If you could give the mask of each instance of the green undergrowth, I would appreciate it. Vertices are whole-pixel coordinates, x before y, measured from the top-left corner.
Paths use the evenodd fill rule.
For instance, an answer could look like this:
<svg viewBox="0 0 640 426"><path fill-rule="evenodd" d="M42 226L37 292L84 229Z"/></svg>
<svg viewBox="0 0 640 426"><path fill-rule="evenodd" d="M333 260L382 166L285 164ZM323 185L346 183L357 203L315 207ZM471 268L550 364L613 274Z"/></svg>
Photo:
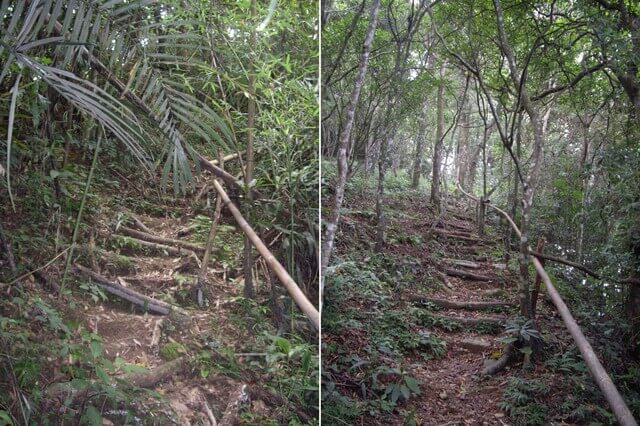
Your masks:
<svg viewBox="0 0 640 426"><path fill-rule="evenodd" d="M602 393L593 380L582 357L567 331L562 327L560 332L552 333L552 324L559 320L543 315L538 322L545 344L543 356L534 370L522 370L517 372L505 386L501 407L509 416L513 424L522 425L572 424L613 425L617 423ZM555 285L572 312L605 368L636 418L640 417L640 366L625 344L625 339L631 332L625 322L617 319L623 314L616 305L605 299L600 300L594 299L592 285L599 285L588 281L585 285L581 278L565 277L563 271L552 266L546 269Z"/></svg>
<svg viewBox="0 0 640 426"><path fill-rule="evenodd" d="M409 286L414 285L420 269L420 261L406 256L377 255L370 253L361 259L357 254L348 259L342 258L336 261L327 277L327 291L323 313L323 330L326 336L352 336L345 340L326 338L323 344L323 388L322 397L323 417L329 421L333 418L354 421L363 416L388 416L393 413L410 409L413 397L421 392L420 383L411 375L412 365L416 356L423 361L444 356L447 350L445 342L422 327L420 309L404 306L397 299L398 294Z"/></svg>

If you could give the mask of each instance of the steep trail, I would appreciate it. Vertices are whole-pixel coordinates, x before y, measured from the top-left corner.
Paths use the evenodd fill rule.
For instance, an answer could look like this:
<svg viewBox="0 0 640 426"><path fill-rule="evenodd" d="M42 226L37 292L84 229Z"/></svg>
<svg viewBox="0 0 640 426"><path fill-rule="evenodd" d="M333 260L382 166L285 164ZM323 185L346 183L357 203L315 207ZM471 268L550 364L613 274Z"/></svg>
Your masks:
<svg viewBox="0 0 640 426"><path fill-rule="evenodd" d="M338 233L336 261L329 277L323 317L323 420L330 424L415 425L495 425L520 424L504 409L505 392L514 380L528 380L548 387L545 402L561 405L565 386L549 386L562 376L540 364L530 369L516 362L495 375L482 375L482 371L497 361L504 350L505 325L517 317L516 273L515 257L505 258L503 242L488 223L484 238L478 237L472 209L461 203L448 205L445 214L440 216L422 193L406 190L388 195L386 212L388 221L386 242L382 253L373 253L376 219L369 211L371 200L365 192L351 195ZM542 295L539 305L539 321L548 344L567 348L568 337L551 306ZM406 393L413 378L419 385L419 390L411 389L408 397L401 395L394 401L393 388Z"/></svg>
<svg viewBox="0 0 640 426"><path fill-rule="evenodd" d="M87 293L77 293L80 304L66 312L76 318L85 329L99 336L102 356L118 365L147 368L149 374L140 380L141 386L158 391L166 403L158 404L151 397L144 404L147 420L163 423L170 419L177 424L237 424L241 415L251 419L277 419L280 423L296 417L306 423L314 416L273 390L278 372L263 380L261 370L266 367L269 342L263 336L278 334L260 304L268 302L272 294L265 262L259 257L255 264L258 301L254 304L242 298L243 280L241 270L242 234L230 217L222 217L206 274L205 307L199 308L196 303L196 281L210 224L209 212L214 209L203 209L197 199L173 200L169 206L160 202L140 203L127 199L116 212L109 209L95 223L95 245L84 247L75 267L74 289L80 286L96 295L100 287L109 300L90 299ZM153 302L137 306L104 290L109 286L149 298ZM65 382L49 388L50 396L62 398L69 395ZM156 302L172 310L167 316L146 312ZM125 420L111 409L103 414L117 423ZM313 333L306 323L297 325L299 331ZM155 239L168 242L146 244ZM183 247L168 241L178 241Z"/></svg>
<svg viewBox="0 0 640 426"><path fill-rule="evenodd" d="M447 342L447 352L444 357L431 360L414 369L415 376L423 385L423 390L414 402L419 416L429 425L496 424L510 424L499 406L502 395L501 383L505 378L480 377L481 370L493 362L492 358L498 358L504 345L498 338L515 305L515 277L499 259L492 258L485 253L497 249L497 243L489 238L480 238L474 228L473 219L458 206L447 206L448 211L435 230L436 238L442 242L443 254L438 265L444 285L426 295L416 294L414 288L407 288L403 297L418 306L422 306L434 316L457 326L452 330L446 330L441 327L424 327L427 331L432 332ZM429 223L424 223L425 228L429 229Z"/></svg>

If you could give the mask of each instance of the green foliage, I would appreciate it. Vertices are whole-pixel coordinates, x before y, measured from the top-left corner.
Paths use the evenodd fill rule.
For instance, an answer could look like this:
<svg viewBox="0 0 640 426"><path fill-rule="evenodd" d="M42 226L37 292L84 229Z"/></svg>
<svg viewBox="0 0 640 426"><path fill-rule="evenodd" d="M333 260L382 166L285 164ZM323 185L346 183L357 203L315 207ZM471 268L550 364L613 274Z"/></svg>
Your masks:
<svg viewBox="0 0 640 426"><path fill-rule="evenodd" d="M159 354L162 359L166 361L172 361L178 358L186 353L186 349L180 343L174 342L169 342L160 348Z"/></svg>
<svg viewBox="0 0 640 426"><path fill-rule="evenodd" d="M548 409L544 403L545 398L549 391L549 387L545 384L535 380L527 380L516 376L510 378L509 382L504 392L503 399L500 405L502 410L506 412L515 424L535 426L547 424L547 413Z"/></svg>

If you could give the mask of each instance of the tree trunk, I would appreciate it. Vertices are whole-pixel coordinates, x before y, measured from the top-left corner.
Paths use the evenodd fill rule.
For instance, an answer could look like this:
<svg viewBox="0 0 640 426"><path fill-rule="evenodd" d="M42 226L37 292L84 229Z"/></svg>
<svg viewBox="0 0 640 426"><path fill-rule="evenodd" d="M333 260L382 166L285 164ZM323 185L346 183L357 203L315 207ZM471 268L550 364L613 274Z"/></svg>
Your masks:
<svg viewBox="0 0 640 426"><path fill-rule="evenodd" d="M416 151L414 160L412 182L411 188L418 189L421 174L422 166L422 159L424 155L425 141L425 135L427 127L428 102L425 101L421 118L420 123L419 132L417 137L416 146Z"/></svg>
<svg viewBox="0 0 640 426"><path fill-rule="evenodd" d="M437 121L434 152L433 154L431 192L431 203L435 206L437 211L439 212L441 207L440 180L441 182L442 163L444 144L444 77L445 65L443 64L441 68L440 77L441 79L438 86L437 97Z"/></svg>
<svg viewBox="0 0 640 426"><path fill-rule="evenodd" d="M384 245L384 235L386 228L386 219L384 213L384 182L386 171L387 154L389 142L389 138L387 137L381 141L380 151L378 161L378 177L376 203L376 212L377 222L375 246L374 250L377 252L381 252Z"/></svg>
<svg viewBox="0 0 640 426"><path fill-rule="evenodd" d="M347 159L348 145L354 122L355 112L365 78L368 66L370 52L378 20L378 16L380 5L380 0L373 0L368 28L364 43L361 57L354 86L350 96L346 111L346 122L339 136L339 145L337 162L338 164L338 176L332 209L325 230L321 255L320 300L322 303L325 277L335 240L335 235L340 217L340 211L343 201L348 169Z"/></svg>
<svg viewBox="0 0 640 426"><path fill-rule="evenodd" d="M503 11L500 0L492 0L495 8L501 48L507 59L511 78L515 88L520 87L520 96L521 104L528 115L533 129L534 141L529 172L524 185L522 222L520 229L521 233L519 262L520 268L519 296L521 313L525 318L532 319L531 301L529 291L530 287L528 267L529 263L528 247L529 225L535 191L541 168L544 139L544 132L543 125L538 112L530 100L525 82L520 80L520 73L517 67L513 50L508 41L504 23Z"/></svg>
<svg viewBox="0 0 640 426"><path fill-rule="evenodd" d="M247 135L246 158L245 172L244 177L246 187L251 189L255 165L253 144L254 146L254 132L256 111L255 94L256 96L255 83L256 77L254 69L254 62L253 57L256 44L256 30L252 29L250 37L250 54L248 84L249 97L248 98L247 123ZM247 236L244 240L243 257L244 297L252 299L254 298L253 276L252 272L253 266L253 257L252 244ZM251 0L251 17L255 19L256 13L256 0ZM250 190L247 194L248 205L251 206L253 198Z"/></svg>

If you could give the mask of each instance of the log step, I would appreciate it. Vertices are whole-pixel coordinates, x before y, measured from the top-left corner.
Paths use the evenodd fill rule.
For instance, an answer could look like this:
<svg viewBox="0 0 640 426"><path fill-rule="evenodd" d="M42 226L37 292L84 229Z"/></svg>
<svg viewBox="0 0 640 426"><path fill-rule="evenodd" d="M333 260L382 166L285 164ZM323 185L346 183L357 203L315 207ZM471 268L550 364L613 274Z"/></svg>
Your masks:
<svg viewBox="0 0 640 426"><path fill-rule="evenodd" d="M500 326L504 323L504 319L500 318L490 317L460 317L444 315L433 315L433 317L439 319L456 323L467 326L477 326L483 324Z"/></svg>
<svg viewBox="0 0 640 426"><path fill-rule="evenodd" d="M445 273L450 276L462 278L474 281L489 282L494 282L498 279L484 275L474 273L462 270L455 269L451 268L444 268Z"/></svg>
<svg viewBox="0 0 640 426"><path fill-rule="evenodd" d="M409 299L414 302L423 303L430 303L442 307L450 309L480 310L509 309L513 307L512 303L496 301L456 301L445 299L434 298L422 296L414 296Z"/></svg>

